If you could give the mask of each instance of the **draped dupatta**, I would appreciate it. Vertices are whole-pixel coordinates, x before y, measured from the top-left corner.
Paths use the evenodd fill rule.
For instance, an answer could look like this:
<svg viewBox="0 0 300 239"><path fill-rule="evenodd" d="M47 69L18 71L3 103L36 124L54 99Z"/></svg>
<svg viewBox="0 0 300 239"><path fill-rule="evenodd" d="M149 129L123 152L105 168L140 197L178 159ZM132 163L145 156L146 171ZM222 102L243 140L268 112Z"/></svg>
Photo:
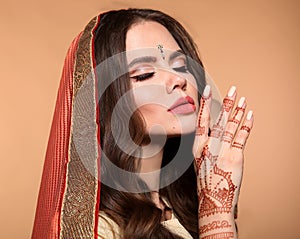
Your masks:
<svg viewBox="0 0 300 239"><path fill-rule="evenodd" d="M95 66L94 47L94 35L100 20L99 15L90 21L84 30L73 41L68 51L65 61L61 80L46 154L38 200L32 236L33 239L84 238L97 238L97 229L100 195L99 167L101 154L99 146L100 144L100 128L97 123L99 114L97 98L97 80L94 71Z"/></svg>

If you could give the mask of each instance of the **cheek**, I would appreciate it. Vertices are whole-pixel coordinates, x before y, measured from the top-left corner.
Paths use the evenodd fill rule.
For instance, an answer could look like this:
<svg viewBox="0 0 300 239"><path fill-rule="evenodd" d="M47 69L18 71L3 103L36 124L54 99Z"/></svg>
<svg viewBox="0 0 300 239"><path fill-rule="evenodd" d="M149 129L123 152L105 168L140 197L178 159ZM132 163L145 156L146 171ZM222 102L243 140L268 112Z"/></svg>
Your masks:
<svg viewBox="0 0 300 239"><path fill-rule="evenodd" d="M145 121L146 125L146 132L153 134L162 134L167 135L171 137L189 133L191 133L195 130L197 114L196 112L192 114L186 115L175 115L168 112L165 108L158 105L148 104L140 107L139 106L139 110Z"/></svg>
<svg viewBox="0 0 300 239"><path fill-rule="evenodd" d="M148 90L144 90L138 89L136 90L134 90L134 97L137 107L139 108L141 107L146 108L148 107L142 107L146 105L147 105L155 100L155 95L154 97L153 93Z"/></svg>
<svg viewBox="0 0 300 239"><path fill-rule="evenodd" d="M165 122L166 120L170 120L171 116L172 115L168 113L166 108L163 106L156 104L145 104L139 107L138 106L139 111L145 120L148 126L152 127L150 126L157 124L161 124Z"/></svg>
<svg viewBox="0 0 300 239"><path fill-rule="evenodd" d="M195 130L197 119L197 114L196 112L192 114L181 118L179 123L180 125L182 134L185 134L194 132Z"/></svg>
<svg viewBox="0 0 300 239"><path fill-rule="evenodd" d="M147 133L151 133L158 134L166 134L166 124L165 119L170 122L170 116L167 111L169 103L166 94L166 89L161 85L150 84L147 84L134 87L132 90L136 106L144 119L146 124L146 129Z"/></svg>
<svg viewBox="0 0 300 239"><path fill-rule="evenodd" d="M199 103L200 101L198 93L199 93L198 90L196 82L193 76L192 79L188 79L187 94L191 97L192 97L196 106L197 112L199 108Z"/></svg>
<svg viewBox="0 0 300 239"><path fill-rule="evenodd" d="M146 104L144 105L139 107L139 111L145 121L146 125L146 133L149 134L155 134L164 135L168 134L168 129L169 127L172 123L172 119L165 108L159 105L155 104Z"/></svg>
<svg viewBox="0 0 300 239"><path fill-rule="evenodd" d="M135 102L138 108L142 107L147 109L148 110L155 110L155 106L160 106L166 108L167 108L168 104L166 97L166 91L164 87L160 85L146 85L144 86L140 86L133 89L133 94Z"/></svg>

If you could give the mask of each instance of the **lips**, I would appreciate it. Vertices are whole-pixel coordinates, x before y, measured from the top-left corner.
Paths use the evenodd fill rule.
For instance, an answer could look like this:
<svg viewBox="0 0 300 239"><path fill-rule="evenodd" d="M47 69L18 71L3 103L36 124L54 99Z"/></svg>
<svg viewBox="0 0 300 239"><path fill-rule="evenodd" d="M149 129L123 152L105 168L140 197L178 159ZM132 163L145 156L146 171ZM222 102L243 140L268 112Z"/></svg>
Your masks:
<svg viewBox="0 0 300 239"><path fill-rule="evenodd" d="M196 105L195 107L194 100L189 96L185 96L187 97L182 97L177 100L168 110L169 111L176 114L188 114L194 112L196 109Z"/></svg>

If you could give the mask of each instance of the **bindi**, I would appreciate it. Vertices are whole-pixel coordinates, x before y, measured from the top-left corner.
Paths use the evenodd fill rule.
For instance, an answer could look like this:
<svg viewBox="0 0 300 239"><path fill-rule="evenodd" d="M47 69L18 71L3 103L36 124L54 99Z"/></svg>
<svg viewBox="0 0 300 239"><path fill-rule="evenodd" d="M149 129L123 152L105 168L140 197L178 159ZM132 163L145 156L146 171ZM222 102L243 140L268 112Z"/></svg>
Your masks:
<svg viewBox="0 0 300 239"><path fill-rule="evenodd" d="M163 59L164 61L165 59L165 54L163 49L163 45L162 44L158 44L157 47L159 50Z"/></svg>

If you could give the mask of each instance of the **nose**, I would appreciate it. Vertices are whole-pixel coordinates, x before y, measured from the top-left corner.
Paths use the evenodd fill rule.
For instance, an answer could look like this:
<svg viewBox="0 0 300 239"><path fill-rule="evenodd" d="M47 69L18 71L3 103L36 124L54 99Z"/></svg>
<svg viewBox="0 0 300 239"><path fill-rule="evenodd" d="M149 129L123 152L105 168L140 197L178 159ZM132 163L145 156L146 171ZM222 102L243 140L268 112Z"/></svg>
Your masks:
<svg viewBox="0 0 300 239"><path fill-rule="evenodd" d="M168 94L172 93L175 90L179 90L177 89L184 90L185 90L187 85L187 81L186 78L183 77L178 74L169 72L166 72L167 76L166 77L166 89Z"/></svg>

